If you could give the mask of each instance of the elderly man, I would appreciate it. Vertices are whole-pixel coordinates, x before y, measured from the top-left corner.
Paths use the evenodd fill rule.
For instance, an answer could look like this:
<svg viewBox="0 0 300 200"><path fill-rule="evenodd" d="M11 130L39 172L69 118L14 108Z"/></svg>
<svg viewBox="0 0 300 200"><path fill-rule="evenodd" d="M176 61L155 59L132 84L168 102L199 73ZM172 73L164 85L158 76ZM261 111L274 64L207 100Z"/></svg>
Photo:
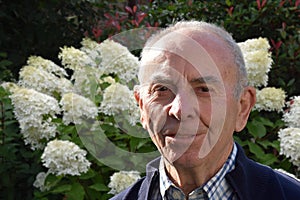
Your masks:
<svg viewBox="0 0 300 200"><path fill-rule="evenodd" d="M135 88L135 96L140 108L142 125L147 130L162 156L148 164L146 176L130 187L112 199L142 200L151 199L159 200L186 199L278 199L300 199L300 183L289 177L274 171L268 167L259 164L248 159L239 145L234 142L232 133L241 131L245 127L250 112L255 102L255 89L247 85L247 78L242 53L230 34L221 28L204 22L189 21L191 22L180 22L166 29L151 37L147 42L142 52L141 65L139 76L140 85Z"/></svg>

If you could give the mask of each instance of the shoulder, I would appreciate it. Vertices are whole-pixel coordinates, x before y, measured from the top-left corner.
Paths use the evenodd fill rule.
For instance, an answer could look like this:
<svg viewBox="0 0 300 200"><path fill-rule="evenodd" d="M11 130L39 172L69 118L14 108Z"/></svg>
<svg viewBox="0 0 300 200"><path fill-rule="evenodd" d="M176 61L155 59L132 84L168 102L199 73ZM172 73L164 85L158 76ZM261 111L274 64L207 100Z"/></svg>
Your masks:
<svg viewBox="0 0 300 200"><path fill-rule="evenodd" d="M300 182L293 178L269 167L258 163L246 157L242 148L238 145L238 153L236 158L235 169L227 175L228 180L238 195L244 199L295 199L295 196L300 197Z"/></svg>
<svg viewBox="0 0 300 200"><path fill-rule="evenodd" d="M279 172L281 171L273 170L274 176L280 184L283 190L284 191L291 194L297 193L299 198L300 195L300 181L297 179L285 173Z"/></svg>

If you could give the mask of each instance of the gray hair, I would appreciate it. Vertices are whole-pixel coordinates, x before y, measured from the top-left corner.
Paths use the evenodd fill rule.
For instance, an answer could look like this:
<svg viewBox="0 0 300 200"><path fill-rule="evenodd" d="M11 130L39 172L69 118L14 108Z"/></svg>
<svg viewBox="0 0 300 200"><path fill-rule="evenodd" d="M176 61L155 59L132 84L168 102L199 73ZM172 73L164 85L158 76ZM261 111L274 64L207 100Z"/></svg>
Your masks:
<svg viewBox="0 0 300 200"><path fill-rule="evenodd" d="M181 21L160 31L149 38L144 47L141 54L141 64L146 57L147 59L147 54L151 48L158 40L172 32L180 30L185 30L183 29L201 32L207 32L212 33L216 35L225 41L232 54L234 58L234 62L236 66L237 70L237 81L234 93L234 97L238 98L243 90L244 87L247 86L247 74L243 55L239 47L236 42L233 38L231 34L224 29L214 24L209 23L201 21ZM142 64L139 71L139 82L143 84L143 80L145 68Z"/></svg>

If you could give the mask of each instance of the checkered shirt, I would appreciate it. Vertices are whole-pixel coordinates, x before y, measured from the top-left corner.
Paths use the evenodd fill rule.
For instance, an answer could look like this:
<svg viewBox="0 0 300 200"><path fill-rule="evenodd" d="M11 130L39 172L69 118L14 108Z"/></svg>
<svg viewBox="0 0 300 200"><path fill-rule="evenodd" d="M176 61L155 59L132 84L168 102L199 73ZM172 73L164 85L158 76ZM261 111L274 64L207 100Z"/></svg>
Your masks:
<svg viewBox="0 0 300 200"><path fill-rule="evenodd" d="M151 194L151 199L160 200L199 200L203 199L206 200L210 199L227 200L236 200L237 197L232 188L225 178L225 175L231 171L235 169L235 161L237 150L236 144L235 143L233 149L227 160L219 171L207 182L202 186L194 190L187 196L183 193L181 189L176 186L168 177L166 174L164 167L163 159L161 159L159 170L159 183L156 183L156 187L152 187L154 188Z"/></svg>

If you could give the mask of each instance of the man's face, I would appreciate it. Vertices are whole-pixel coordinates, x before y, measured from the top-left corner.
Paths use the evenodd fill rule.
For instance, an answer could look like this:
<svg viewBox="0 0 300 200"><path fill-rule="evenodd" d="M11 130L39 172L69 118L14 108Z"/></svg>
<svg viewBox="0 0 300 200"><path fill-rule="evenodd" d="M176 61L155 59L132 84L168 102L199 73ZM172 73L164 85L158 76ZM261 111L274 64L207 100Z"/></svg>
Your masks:
<svg viewBox="0 0 300 200"><path fill-rule="evenodd" d="M236 84L236 69L233 63L233 58L226 46L224 42L220 39L207 33L203 33L200 38L195 37L195 39L178 37L175 44L169 44L163 47L162 54L146 64L149 69L147 74L148 78L143 82L138 98L141 111L141 120L143 125L148 131L153 141L162 154L171 164L194 167L208 157L212 159L220 157L225 150L232 146L233 141L232 135L236 127L236 121L238 110L238 102L233 95Z"/></svg>

